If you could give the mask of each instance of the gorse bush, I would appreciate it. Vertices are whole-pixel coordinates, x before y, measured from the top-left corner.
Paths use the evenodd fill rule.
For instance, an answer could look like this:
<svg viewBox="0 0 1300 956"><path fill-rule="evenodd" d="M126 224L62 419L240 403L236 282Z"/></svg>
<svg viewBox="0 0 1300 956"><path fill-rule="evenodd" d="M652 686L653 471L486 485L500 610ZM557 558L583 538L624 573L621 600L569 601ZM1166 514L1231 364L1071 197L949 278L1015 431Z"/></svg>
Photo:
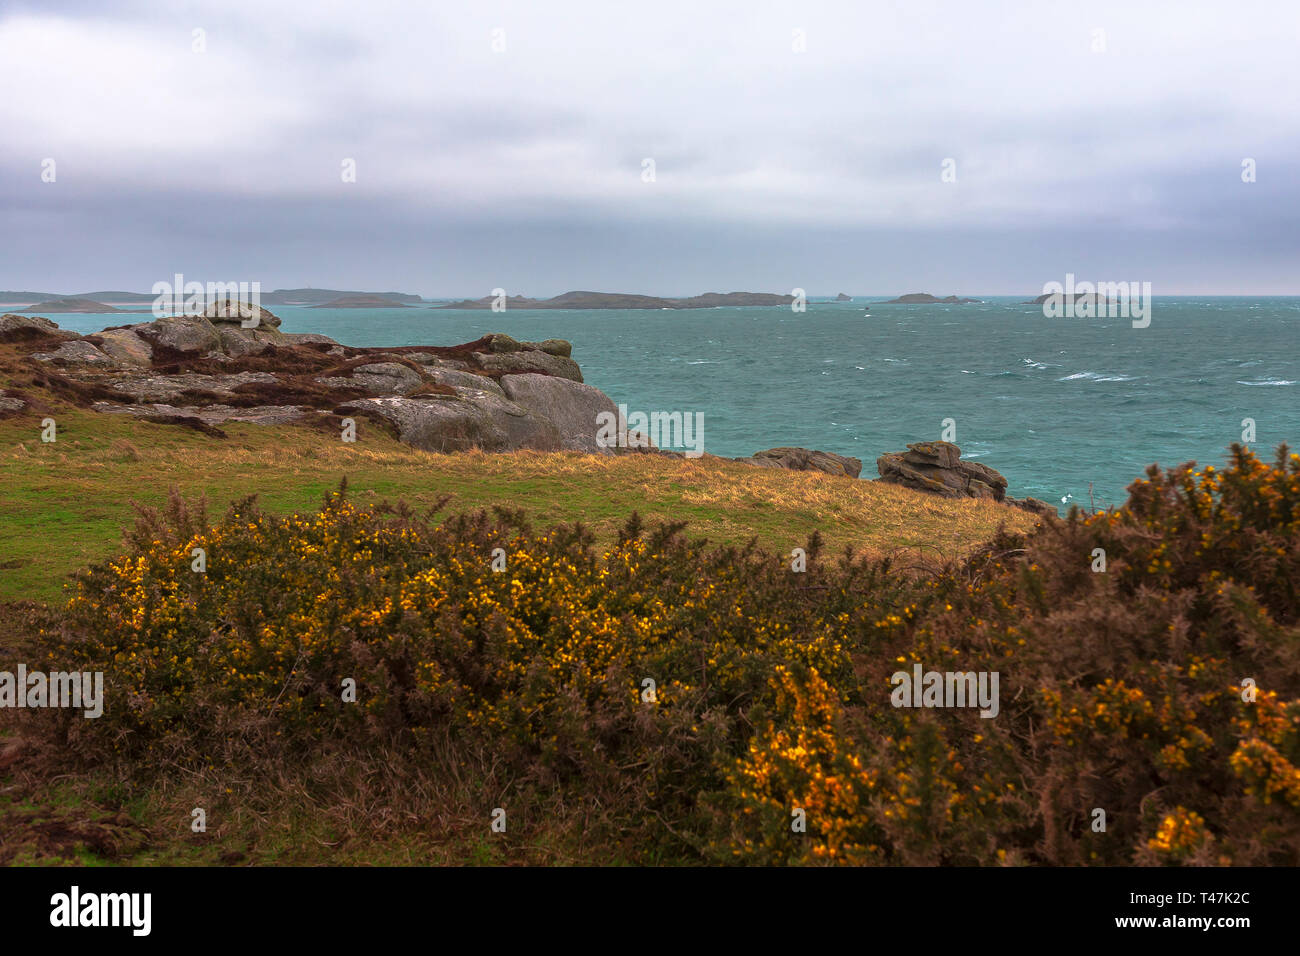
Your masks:
<svg viewBox="0 0 1300 956"><path fill-rule="evenodd" d="M824 560L814 534L806 573L754 548L710 548L675 525L646 528L633 515L613 544L600 548L580 525L534 531L519 514L415 515L401 506L358 509L339 492L317 514L274 517L245 500L214 524L174 499L165 514L144 513L122 557L84 573L58 627L46 635L51 662L106 672L106 715L70 724L65 746L86 761L115 760L141 774L261 759L310 760L319 747L394 748L413 764L453 760L455 747L488 749L513 777L602 808L603 836L637 857L773 863L1300 863L1300 458L1283 450L1270 466L1237 447L1227 471L1150 470L1121 510L1045 523L1029 537L1000 536L972 561L921 577L876 560ZM919 663L926 671L999 673L1000 712L987 719L974 707L911 709L892 706L890 675ZM195 548L204 550L206 571L193 571Z"/></svg>
<svg viewBox="0 0 1300 956"><path fill-rule="evenodd" d="M850 565L837 577L842 593L830 596L815 572L806 587L790 587L781 568L753 549L707 550L672 526L648 531L633 517L612 547L598 551L580 526L535 533L516 513L457 515L439 524L401 509L358 510L338 493L317 514L276 518L243 501L214 526L173 499L167 515L147 513L130 538L130 554L86 573L67 609L64 637L52 656L108 672L106 717L73 725L72 745L89 760L111 753L141 766L244 761L251 754L309 755L322 740L343 740L362 748L404 739L415 761L426 735L491 749L502 762L539 781L579 783L584 795L619 807L624 825L641 826L649 813L691 815L697 792L722 786L720 770L745 732L745 713L768 694L774 668L789 662L851 680L841 634L867 594L893 605L904 585L871 564ZM192 571L195 548L204 550L206 571ZM345 700L345 681L355 681L355 703ZM503 556L504 571L493 571L495 553Z"/></svg>
<svg viewBox="0 0 1300 956"><path fill-rule="evenodd" d="M1300 576L1300 457L1282 450L1271 467L1236 446L1229 471L1150 470L1123 509L1088 517L1077 512L1023 539L1001 538L967 566L933 581L923 612L878 622L878 631L847 643L872 659L855 686L816 673L800 683L781 674L782 705L749 743L749 752L733 771L730 797L744 813L731 841L742 859L926 863L1295 863L1300 861L1300 631L1294 585ZM919 662L937 671L999 671L1002 709L996 719L982 719L974 709L896 710L887 704L888 674ZM801 843L787 837L791 806L807 808L811 838Z"/></svg>

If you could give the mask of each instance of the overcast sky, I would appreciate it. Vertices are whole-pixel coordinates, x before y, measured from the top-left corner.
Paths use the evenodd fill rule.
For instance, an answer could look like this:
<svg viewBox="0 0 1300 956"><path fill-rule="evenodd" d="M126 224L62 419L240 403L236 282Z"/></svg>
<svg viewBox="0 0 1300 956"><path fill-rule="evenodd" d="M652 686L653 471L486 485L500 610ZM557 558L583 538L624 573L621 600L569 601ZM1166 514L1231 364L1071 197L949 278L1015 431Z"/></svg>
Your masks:
<svg viewBox="0 0 1300 956"><path fill-rule="evenodd" d="M500 285L513 294L548 295L572 289L678 294L717 291L1037 293L1048 280L1150 281L1159 293L1300 294L1300 4L1293 0L792 2L466 0L119 3L0 0L0 288L68 293L106 288L144 290L180 271L187 279L478 296ZM1254 160L1256 182L1242 182L1245 159ZM355 182L344 182L344 161L355 161Z"/></svg>

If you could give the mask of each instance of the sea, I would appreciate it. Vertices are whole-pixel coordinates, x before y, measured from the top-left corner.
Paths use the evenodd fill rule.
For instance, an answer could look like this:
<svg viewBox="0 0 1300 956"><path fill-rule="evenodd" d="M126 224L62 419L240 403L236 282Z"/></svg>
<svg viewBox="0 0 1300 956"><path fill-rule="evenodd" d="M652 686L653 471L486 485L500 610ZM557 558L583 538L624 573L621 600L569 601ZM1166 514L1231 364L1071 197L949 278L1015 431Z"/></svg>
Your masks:
<svg viewBox="0 0 1300 956"><path fill-rule="evenodd" d="M863 459L863 478L875 478L877 456L904 449L907 443L952 436L965 458L978 460L1007 476L1010 495L1037 497L1061 507L1122 505L1128 485L1151 464L1223 464L1229 445L1245 438L1261 455L1270 456L1280 442L1300 445L1300 297L1154 297L1147 328L1135 328L1129 318L1050 318L1022 297L998 297L963 305L884 305L885 296L855 296L851 303L811 300L806 309L729 307L700 310L510 310L503 312L412 308L369 310L274 306L286 332L320 332L350 346L451 345L499 331L523 340L568 339L586 380L632 411L701 413L706 452L734 458L775 446L803 446ZM137 320L125 315L53 315L60 326L84 333Z"/></svg>

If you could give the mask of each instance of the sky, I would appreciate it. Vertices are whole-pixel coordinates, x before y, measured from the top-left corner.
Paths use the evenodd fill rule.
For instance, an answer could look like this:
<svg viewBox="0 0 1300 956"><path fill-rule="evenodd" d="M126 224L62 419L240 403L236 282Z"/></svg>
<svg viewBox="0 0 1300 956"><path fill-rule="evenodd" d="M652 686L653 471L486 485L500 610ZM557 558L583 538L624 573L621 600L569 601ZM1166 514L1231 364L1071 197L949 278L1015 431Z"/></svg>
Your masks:
<svg viewBox="0 0 1300 956"><path fill-rule="evenodd" d="M713 291L1034 294L1070 273L1090 281L1151 281L1154 294L1300 294L1300 4L1292 0L838 2L537 0L116 2L0 1L0 289L70 293L103 289L144 291L169 278L420 293L426 296L552 295L572 289L684 295Z"/></svg>

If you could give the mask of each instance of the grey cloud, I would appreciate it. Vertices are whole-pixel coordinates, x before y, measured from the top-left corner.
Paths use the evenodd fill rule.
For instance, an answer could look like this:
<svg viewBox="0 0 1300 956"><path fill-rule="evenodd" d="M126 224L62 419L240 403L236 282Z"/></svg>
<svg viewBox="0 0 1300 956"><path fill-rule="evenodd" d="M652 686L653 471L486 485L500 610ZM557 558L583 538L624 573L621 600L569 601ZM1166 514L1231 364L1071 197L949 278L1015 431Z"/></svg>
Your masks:
<svg viewBox="0 0 1300 956"><path fill-rule="evenodd" d="M264 275L270 283L400 287L458 296L505 284L536 294L587 286L674 294L732 287L965 292L1029 291L1067 264L1149 279L1164 289L1292 291L1300 208L1300 119L1289 100L1300 78L1289 40L1300 17L1284 0L1223 9L1208 0L1183 4L1173 19L1119 2L1094 3L1087 20L1028 1L1003 3L999 17L956 2L911 10L866 10L846 0L797 8L695 5L674 0L624 16L578 0L543 9L527 4L269 4L235 1L168 8L67 2L10 4L0 15L0 76L16 93L0 106L0 206L8 226L0 240L0 287L86 288L146 283L178 269ZM1086 41L1093 22L1109 29L1110 53L1090 57ZM810 52L795 57L788 48L791 28L807 26ZM207 59L189 56L189 29L208 30ZM510 53L489 50L489 30L506 26ZM40 161L58 159L58 184L40 182ZM358 160L358 183L340 183L342 158ZM1240 160L1258 160L1258 183L1241 183ZM943 158L958 160L958 183L940 183ZM642 157L656 160L658 182L640 182ZM42 36L59 38L51 49L23 58Z"/></svg>

